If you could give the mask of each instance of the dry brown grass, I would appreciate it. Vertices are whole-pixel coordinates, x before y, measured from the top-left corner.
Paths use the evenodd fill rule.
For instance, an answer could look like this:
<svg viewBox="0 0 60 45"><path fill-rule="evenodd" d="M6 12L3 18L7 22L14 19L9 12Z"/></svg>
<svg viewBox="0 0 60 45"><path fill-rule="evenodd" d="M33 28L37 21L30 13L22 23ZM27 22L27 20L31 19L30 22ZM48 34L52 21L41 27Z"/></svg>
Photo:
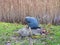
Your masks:
<svg viewBox="0 0 60 45"><path fill-rule="evenodd" d="M29 16L27 15L37 17L39 19L40 23L48 23L59 24L60 22L60 0L0 0L0 21L13 22L24 22L24 17Z"/></svg>

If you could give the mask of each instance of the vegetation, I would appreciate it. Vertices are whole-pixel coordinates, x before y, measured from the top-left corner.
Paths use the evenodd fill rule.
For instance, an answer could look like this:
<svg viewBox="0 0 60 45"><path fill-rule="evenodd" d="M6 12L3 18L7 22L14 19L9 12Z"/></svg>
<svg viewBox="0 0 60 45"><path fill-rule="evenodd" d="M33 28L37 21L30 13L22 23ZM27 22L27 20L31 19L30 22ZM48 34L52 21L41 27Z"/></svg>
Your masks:
<svg viewBox="0 0 60 45"><path fill-rule="evenodd" d="M0 21L11 22L24 22L24 18L29 15L35 17L37 17L39 19L40 23L50 23L48 22L56 24L60 24L59 20L60 22L60 0L48 0L50 1L46 0L15 0L17 1L13 0L9 1L11 0L4 0L2 1L0 0L1 4L0 2Z"/></svg>
<svg viewBox="0 0 60 45"><path fill-rule="evenodd" d="M45 29L49 31L49 34L45 36L43 34L42 37L43 38L37 39L37 42L33 44L36 45L46 45L44 44L49 45L60 45L60 26L49 25L43 25L41 26L47 28ZM13 34L13 32L23 27L25 25L14 23L15 24L11 23L4 23L0 22L0 45L5 45L6 43L6 41L11 41L12 43L12 45L20 45L22 43L18 42L16 44L14 39L13 42L10 38ZM26 39L24 45L28 45L28 41ZM50 26L50 28L48 27Z"/></svg>
<svg viewBox="0 0 60 45"><path fill-rule="evenodd" d="M14 31L19 29L23 27L23 25L14 23L15 24L9 23L4 23L0 22L0 45L5 45L3 44L7 42L6 41L10 40L10 36L12 36Z"/></svg>

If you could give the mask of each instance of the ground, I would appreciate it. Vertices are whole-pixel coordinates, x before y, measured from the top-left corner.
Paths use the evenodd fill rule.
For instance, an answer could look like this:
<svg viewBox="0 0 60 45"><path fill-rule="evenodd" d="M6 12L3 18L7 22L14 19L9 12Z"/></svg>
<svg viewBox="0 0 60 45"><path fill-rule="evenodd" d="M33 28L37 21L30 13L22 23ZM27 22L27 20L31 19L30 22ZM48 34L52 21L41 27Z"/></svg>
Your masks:
<svg viewBox="0 0 60 45"><path fill-rule="evenodd" d="M12 43L12 45L20 45L20 42L16 43L15 44L15 39L13 42L10 38L13 34L13 32L23 27L24 27L24 25L15 23L8 23L0 22L0 45L5 45L7 41L11 41ZM36 39L39 40L33 45L60 45L60 26L58 25L59 26L51 25L52 26L48 25L41 25L41 26L46 28L46 30L50 31L48 35L45 37L38 39L40 40ZM28 41L25 41L27 42L23 45L28 45ZM49 28L49 26L50 26L50 27ZM44 35L43 34L43 36L44 36Z"/></svg>

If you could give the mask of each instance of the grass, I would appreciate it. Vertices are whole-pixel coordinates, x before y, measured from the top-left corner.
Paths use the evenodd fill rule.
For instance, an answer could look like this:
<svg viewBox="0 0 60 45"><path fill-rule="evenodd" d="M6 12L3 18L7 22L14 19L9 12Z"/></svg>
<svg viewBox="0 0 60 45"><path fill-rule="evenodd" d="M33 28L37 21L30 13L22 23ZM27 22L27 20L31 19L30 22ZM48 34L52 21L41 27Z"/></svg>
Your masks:
<svg viewBox="0 0 60 45"><path fill-rule="evenodd" d="M23 25L22 24L18 24L14 23L15 24L11 23L6 23L0 22L0 45L4 45L4 43L8 40L10 40L10 36L12 36L14 31L23 27Z"/></svg>
<svg viewBox="0 0 60 45"><path fill-rule="evenodd" d="M4 35L5 34L9 34L10 36L13 31L23 27L23 25L22 24L18 24L14 23L16 24L10 23L4 23L0 22L0 36Z"/></svg>
<svg viewBox="0 0 60 45"><path fill-rule="evenodd" d="M42 28L43 26L48 30L50 30L50 32L46 37L42 38L39 40L38 39L38 44L36 43L33 45L60 45L60 26L56 26L52 25L51 26L49 29L49 25L43 25ZM6 41L11 40L10 37L11 35L12 37L13 32L18 29L22 28L24 25L15 23L14 24L12 23L8 23L0 22L0 45L5 45ZM15 44L13 42L12 45L20 45L20 42L19 42ZM29 45L27 44L29 43L25 44L25 45Z"/></svg>

